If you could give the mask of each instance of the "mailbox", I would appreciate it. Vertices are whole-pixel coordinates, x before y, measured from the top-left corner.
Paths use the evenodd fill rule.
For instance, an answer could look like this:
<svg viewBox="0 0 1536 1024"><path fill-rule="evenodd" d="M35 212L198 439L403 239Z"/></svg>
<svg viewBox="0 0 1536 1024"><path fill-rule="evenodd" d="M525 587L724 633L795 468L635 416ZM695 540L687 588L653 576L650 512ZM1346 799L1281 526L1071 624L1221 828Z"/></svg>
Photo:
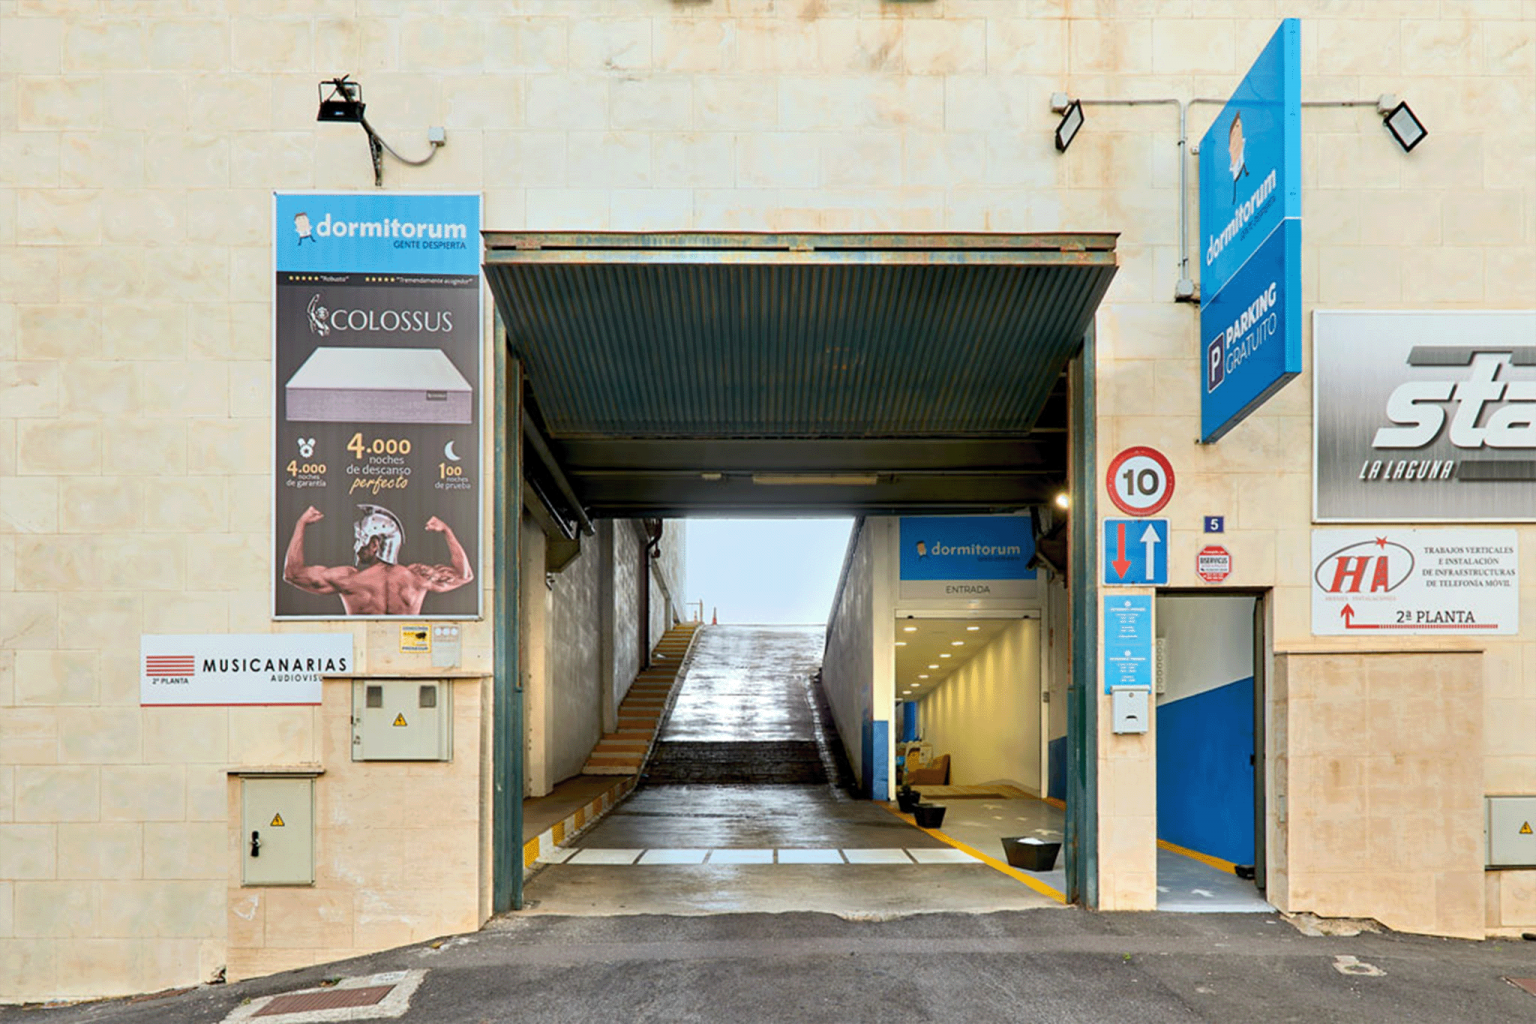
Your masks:
<svg viewBox="0 0 1536 1024"><path fill-rule="evenodd" d="M1114 687L1112 693L1112 731L1116 734L1126 734L1145 733L1149 731L1149 689L1144 687Z"/></svg>
<svg viewBox="0 0 1536 1024"><path fill-rule="evenodd" d="M448 681L439 679L369 679L354 681L352 719L353 729L352 760L357 761L451 761L452 688Z"/></svg>

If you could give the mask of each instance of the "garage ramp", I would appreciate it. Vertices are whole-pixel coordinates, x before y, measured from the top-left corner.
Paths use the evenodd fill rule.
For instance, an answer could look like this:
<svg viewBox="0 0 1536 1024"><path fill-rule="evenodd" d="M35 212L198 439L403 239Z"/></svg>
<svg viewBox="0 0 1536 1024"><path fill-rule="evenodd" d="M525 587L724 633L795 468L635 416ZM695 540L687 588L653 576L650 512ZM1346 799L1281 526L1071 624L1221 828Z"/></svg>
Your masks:
<svg viewBox="0 0 1536 1024"><path fill-rule="evenodd" d="M892 813L883 804L856 799L832 722L814 682L821 656L824 632L818 627L711 626L701 630L673 708L663 723L654 756L636 791L582 837L544 855L545 866L525 884L529 908L533 913L591 915L822 911L853 917L898 915L919 912L975 912L1055 906L1060 904Z"/></svg>

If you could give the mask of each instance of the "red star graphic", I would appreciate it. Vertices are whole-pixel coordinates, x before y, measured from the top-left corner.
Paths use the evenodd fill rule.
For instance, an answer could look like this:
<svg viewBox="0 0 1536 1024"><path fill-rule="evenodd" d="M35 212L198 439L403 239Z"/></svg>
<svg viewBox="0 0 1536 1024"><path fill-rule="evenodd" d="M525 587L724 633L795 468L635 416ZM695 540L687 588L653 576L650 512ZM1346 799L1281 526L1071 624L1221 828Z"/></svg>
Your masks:
<svg viewBox="0 0 1536 1024"><path fill-rule="evenodd" d="M1384 537L1377 537L1375 540L1375 544L1380 548L1384 548L1387 544L1387 539Z"/></svg>

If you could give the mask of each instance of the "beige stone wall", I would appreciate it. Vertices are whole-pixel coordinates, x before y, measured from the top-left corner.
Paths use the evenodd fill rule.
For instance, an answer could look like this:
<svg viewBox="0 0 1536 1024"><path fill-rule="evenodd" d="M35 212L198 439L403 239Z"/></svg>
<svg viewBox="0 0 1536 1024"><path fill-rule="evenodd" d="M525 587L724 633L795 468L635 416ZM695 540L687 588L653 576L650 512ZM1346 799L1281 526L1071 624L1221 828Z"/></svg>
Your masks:
<svg viewBox="0 0 1536 1024"><path fill-rule="evenodd" d="M482 680L462 679L452 682L453 758L450 762L352 762L352 682L343 680L326 681L319 716L318 762L326 771L315 779L315 882L314 886L252 887L242 885L241 778L228 776L227 855L201 850L210 865L227 863L227 893L220 894L227 908L229 981L287 970L475 929L483 922L479 848L490 823L482 792ZM291 767L290 762L274 762L269 768Z"/></svg>
<svg viewBox="0 0 1536 1024"><path fill-rule="evenodd" d="M1274 769L1285 812L1271 827L1271 895L1285 906L1326 916L1375 918L1393 929L1479 939L1494 921L1492 907L1485 913L1485 884L1509 883L1510 903L1497 906L1497 923L1529 910L1530 898L1516 879L1502 873L1484 874L1482 765L1476 754L1482 747L1483 655L1479 652L1292 653L1277 655L1270 715L1282 722L1288 748Z"/></svg>
<svg viewBox="0 0 1536 1024"><path fill-rule="evenodd" d="M373 185L363 137L354 126L315 124L316 81L349 70L365 83L371 121L403 152L421 152L428 125L446 125L449 144L428 168L385 167L389 188L482 190L488 224L504 229L1117 230L1122 268L1100 317L1100 465L1127 443L1156 443L1175 459L1180 487L1172 505L1174 583L1192 585L1199 515L1226 512L1237 585L1273 586L1276 649L1307 643L1309 377L1304 375L1215 447L1196 447L1196 310L1168 301L1177 275L1177 151L1172 110L1089 108L1088 125L1065 157L1051 149L1050 91L1092 96L1225 96L1283 13L1301 16L1306 98L1408 97L1433 134L1413 155L1399 153L1368 109L1305 112L1305 307L1536 307L1536 52L1534 0L716 0L701 5L642 0L0 0L0 998L44 998L188 984L227 962L227 768L312 758L323 749L320 712L252 709L142 712L137 705L137 642L140 632L258 632L281 628L269 621L270 192L275 189L367 189ZM1536 654L1529 601L1524 635L1490 645L1485 664L1483 783L1490 792L1528 792L1536 775ZM388 625L353 627L364 671L392 671L401 661ZM488 669L491 630L478 622L465 635L465 667ZM1103 779L1144 754L1107 743ZM1525 570L1536 570L1536 530L1521 529ZM1113 813L1101 819L1106 842L1121 834Z"/></svg>

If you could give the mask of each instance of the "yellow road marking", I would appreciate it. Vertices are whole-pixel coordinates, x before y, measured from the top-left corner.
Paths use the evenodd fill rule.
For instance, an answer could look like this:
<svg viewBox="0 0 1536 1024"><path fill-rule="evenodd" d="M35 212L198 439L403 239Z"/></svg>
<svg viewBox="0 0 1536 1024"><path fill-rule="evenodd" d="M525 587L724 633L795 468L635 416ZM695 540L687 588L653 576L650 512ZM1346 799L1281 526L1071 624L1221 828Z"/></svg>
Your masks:
<svg viewBox="0 0 1536 1024"><path fill-rule="evenodd" d="M1064 905L1068 902L1064 894L1027 873L1004 862L983 853L937 830L924 829L916 825L914 817L900 812L886 804L879 804L891 814L948 845L978 859L990 867L1024 884L1028 887Z"/></svg>
<svg viewBox="0 0 1536 1024"><path fill-rule="evenodd" d="M1234 863L1217 858L1173 844L1164 840L1158 839L1157 843L1158 847L1190 858L1227 873L1236 875L1236 867Z"/></svg>

